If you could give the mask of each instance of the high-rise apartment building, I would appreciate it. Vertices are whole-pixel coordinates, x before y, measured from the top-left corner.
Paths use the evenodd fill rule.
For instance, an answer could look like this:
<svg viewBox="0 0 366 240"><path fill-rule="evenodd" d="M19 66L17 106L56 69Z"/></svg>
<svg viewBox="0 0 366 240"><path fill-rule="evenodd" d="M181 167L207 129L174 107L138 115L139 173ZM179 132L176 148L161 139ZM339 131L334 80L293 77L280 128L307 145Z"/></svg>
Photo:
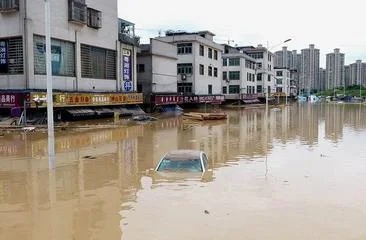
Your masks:
<svg viewBox="0 0 366 240"><path fill-rule="evenodd" d="M315 48L314 44L310 44L309 47L310 48L302 49L301 52L300 66L299 73L300 71L299 82L299 93L305 93L310 94L311 91L320 89L319 76L319 57L320 53L319 49Z"/></svg>
<svg viewBox="0 0 366 240"><path fill-rule="evenodd" d="M274 53L275 57L275 67L281 68L285 68L289 69L292 67L293 63L293 56L291 51L287 50L287 47L285 46L279 51L277 51Z"/></svg>
<svg viewBox="0 0 366 240"><path fill-rule="evenodd" d="M345 85L344 72L344 67L345 55L342 53L340 53L340 49L336 48L333 53L328 53L326 56L326 89L331 89Z"/></svg>
<svg viewBox="0 0 366 240"><path fill-rule="evenodd" d="M320 68L319 71L319 75L320 89L318 90L324 91L326 88L326 70L322 68Z"/></svg>
<svg viewBox="0 0 366 240"><path fill-rule="evenodd" d="M346 77L349 78L349 84L352 85L358 85L361 83L362 85L366 85L366 63L364 63L360 60L358 60L354 63L350 64L350 67L349 76Z"/></svg>

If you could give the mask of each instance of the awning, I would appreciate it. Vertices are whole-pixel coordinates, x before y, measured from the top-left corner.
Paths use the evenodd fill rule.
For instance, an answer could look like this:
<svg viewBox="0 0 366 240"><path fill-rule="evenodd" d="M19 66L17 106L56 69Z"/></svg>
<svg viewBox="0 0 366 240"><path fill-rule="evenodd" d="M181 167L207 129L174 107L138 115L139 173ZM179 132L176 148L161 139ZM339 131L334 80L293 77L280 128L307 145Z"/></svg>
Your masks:
<svg viewBox="0 0 366 240"><path fill-rule="evenodd" d="M66 113L67 111L71 116L76 117L93 116L95 115L95 111L91 109L85 108L81 108L83 109L66 109Z"/></svg>
<svg viewBox="0 0 366 240"><path fill-rule="evenodd" d="M243 100L244 103L247 104L259 103L261 102L257 99L249 99L247 100Z"/></svg>

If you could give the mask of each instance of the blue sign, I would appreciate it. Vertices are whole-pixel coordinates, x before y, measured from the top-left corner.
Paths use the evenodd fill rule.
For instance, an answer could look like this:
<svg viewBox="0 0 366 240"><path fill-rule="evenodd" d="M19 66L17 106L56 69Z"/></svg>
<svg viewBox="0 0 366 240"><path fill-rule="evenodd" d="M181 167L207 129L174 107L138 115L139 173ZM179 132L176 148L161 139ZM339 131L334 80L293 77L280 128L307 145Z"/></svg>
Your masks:
<svg viewBox="0 0 366 240"><path fill-rule="evenodd" d="M124 87L125 91L131 91L132 89L132 82L130 81L125 81L124 83Z"/></svg>
<svg viewBox="0 0 366 240"><path fill-rule="evenodd" d="M0 73L8 73L8 45L7 41L0 41Z"/></svg>

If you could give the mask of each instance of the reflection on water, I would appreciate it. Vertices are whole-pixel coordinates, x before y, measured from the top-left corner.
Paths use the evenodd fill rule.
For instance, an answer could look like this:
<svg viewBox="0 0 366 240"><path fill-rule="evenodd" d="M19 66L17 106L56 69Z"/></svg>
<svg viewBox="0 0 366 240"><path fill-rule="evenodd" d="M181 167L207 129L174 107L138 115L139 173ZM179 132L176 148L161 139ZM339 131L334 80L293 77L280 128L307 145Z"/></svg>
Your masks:
<svg viewBox="0 0 366 240"><path fill-rule="evenodd" d="M366 181L366 151L363 147L366 135L366 106L337 104L295 105L269 110L268 125L266 130L264 109L228 110L228 120L215 122L189 122L179 117L165 118L145 125L125 126L115 129L99 129L83 131L67 131L56 134L55 145L57 163L55 171L49 171L47 153L47 135L43 133L6 134L0 138L0 239L208 239L364 239L366 233L363 226L366 221L366 188L361 183ZM210 172L200 177L185 176L157 177L151 170L168 150L188 148L203 150L209 155ZM268 162L266 175L264 161Z"/></svg>

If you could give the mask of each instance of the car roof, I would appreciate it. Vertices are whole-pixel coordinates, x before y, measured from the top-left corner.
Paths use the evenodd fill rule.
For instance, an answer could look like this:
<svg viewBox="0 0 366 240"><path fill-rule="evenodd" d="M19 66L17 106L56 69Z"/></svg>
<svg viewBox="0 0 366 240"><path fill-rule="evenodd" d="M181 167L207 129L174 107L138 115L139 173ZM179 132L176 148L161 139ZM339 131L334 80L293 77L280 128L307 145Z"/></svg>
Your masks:
<svg viewBox="0 0 366 240"><path fill-rule="evenodd" d="M202 151L196 150L186 150L180 149L182 150L174 150L167 153L164 158L167 159L174 161L183 161L199 159Z"/></svg>

